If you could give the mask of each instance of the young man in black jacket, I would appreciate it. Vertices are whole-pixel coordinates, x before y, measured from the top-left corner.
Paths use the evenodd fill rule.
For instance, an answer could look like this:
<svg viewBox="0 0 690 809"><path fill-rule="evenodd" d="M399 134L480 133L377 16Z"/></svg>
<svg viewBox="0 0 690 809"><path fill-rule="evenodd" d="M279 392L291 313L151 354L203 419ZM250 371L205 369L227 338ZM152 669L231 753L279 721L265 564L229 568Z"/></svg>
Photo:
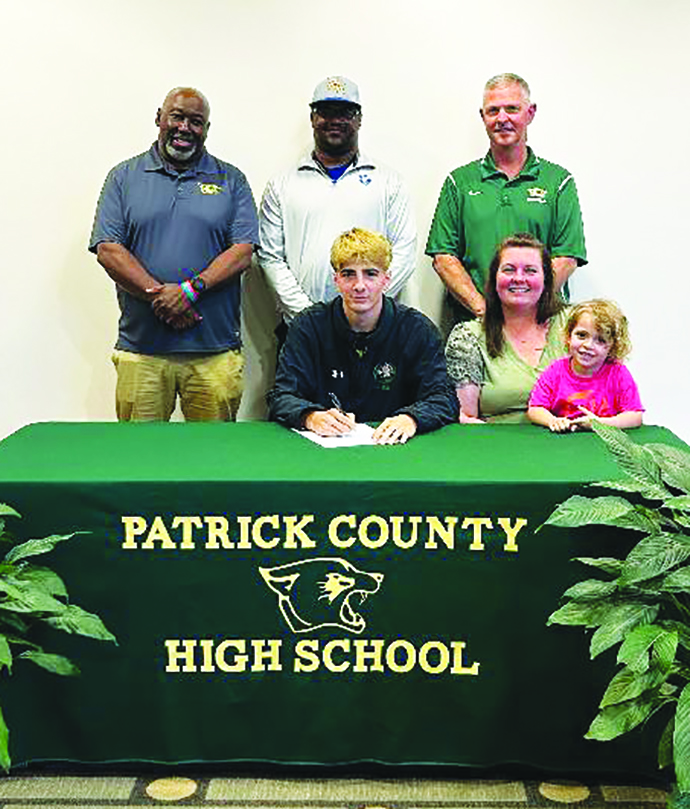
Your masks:
<svg viewBox="0 0 690 809"><path fill-rule="evenodd" d="M330 254L339 296L330 302L317 304L304 311L293 321L278 361L275 384L268 396L270 418L289 427L307 429L324 436L349 433L357 422L381 422L374 432L374 440L381 444L404 443L418 432L427 432L458 420L458 403L452 383L448 378L442 344L436 327L421 313L384 296L390 277L391 246L383 235L355 228L337 238Z"/></svg>

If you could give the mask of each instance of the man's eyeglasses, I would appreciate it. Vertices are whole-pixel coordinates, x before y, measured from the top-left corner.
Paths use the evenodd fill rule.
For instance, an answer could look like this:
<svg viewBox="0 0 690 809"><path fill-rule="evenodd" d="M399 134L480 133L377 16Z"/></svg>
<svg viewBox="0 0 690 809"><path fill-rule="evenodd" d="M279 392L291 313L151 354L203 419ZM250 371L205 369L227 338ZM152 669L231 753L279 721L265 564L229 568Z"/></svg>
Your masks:
<svg viewBox="0 0 690 809"><path fill-rule="evenodd" d="M337 102L322 104L323 103L314 104L312 107L313 112L320 117L325 119L342 118L349 120L353 120L360 115L361 111L358 106L342 102Z"/></svg>

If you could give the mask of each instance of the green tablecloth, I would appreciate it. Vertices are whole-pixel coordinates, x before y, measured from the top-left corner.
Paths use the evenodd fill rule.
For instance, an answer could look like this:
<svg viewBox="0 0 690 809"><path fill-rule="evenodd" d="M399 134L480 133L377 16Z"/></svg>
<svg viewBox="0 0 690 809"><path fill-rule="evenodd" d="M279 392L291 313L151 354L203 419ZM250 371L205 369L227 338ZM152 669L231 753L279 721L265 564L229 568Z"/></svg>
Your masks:
<svg viewBox="0 0 690 809"><path fill-rule="evenodd" d="M11 728L14 762L61 759L76 761L242 761L335 763L365 761L486 766L516 762L558 772L654 772L653 744L636 735L606 745L582 739L615 664L612 653L589 663L586 636L577 630L544 626L564 589L585 572L570 557L619 553L631 541L622 531L535 529L558 503L590 481L615 477L616 469L596 435L558 435L528 426L452 426L403 446L325 450L273 424L52 424L28 426L0 443L0 498L24 515L16 529L21 539L77 530L90 532L56 548L46 560L64 576L74 602L99 614L119 639L119 647L54 634L46 641L77 659L84 673L79 679L57 678L20 662L0 698ZM632 433L636 441L681 443L664 428L646 427Z"/></svg>

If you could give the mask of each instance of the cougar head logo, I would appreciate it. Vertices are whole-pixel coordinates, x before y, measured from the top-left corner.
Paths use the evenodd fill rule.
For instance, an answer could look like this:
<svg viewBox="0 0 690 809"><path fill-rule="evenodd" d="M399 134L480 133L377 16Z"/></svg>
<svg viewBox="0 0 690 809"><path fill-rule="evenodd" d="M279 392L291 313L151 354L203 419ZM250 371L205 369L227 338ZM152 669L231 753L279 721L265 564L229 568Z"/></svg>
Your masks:
<svg viewBox="0 0 690 809"><path fill-rule="evenodd" d="M346 560L339 558L316 558L258 570L270 589L276 593L280 611L291 630L296 633L306 632L323 627L337 627L359 635L366 626L366 620L355 610L365 602L369 595L377 592L384 577L382 573L370 573L359 569Z"/></svg>

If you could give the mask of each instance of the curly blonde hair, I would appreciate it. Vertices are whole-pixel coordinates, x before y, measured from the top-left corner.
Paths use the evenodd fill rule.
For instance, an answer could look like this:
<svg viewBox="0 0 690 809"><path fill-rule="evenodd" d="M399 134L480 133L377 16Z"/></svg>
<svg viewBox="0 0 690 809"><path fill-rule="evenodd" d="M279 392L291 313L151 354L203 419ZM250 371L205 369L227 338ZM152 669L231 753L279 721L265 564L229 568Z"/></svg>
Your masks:
<svg viewBox="0 0 690 809"><path fill-rule="evenodd" d="M392 258L392 250L390 241L384 236L379 233L355 227L337 237L332 246L330 258L333 269L337 272L351 262L369 262L384 271L388 271Z"/></svg>
<svg viewBox="0 0 690 809"><path fill-rule="evenodd" d="M595 299L577 304L569 310L569 315L565 327L565 334L566 348L571 334L583 314L589 314L592 318L597 331L606 341L611 343L607 361L621 361L628 356L632 348L629 333L627 319L618 306L612 301L601 299Z"/></svg>

